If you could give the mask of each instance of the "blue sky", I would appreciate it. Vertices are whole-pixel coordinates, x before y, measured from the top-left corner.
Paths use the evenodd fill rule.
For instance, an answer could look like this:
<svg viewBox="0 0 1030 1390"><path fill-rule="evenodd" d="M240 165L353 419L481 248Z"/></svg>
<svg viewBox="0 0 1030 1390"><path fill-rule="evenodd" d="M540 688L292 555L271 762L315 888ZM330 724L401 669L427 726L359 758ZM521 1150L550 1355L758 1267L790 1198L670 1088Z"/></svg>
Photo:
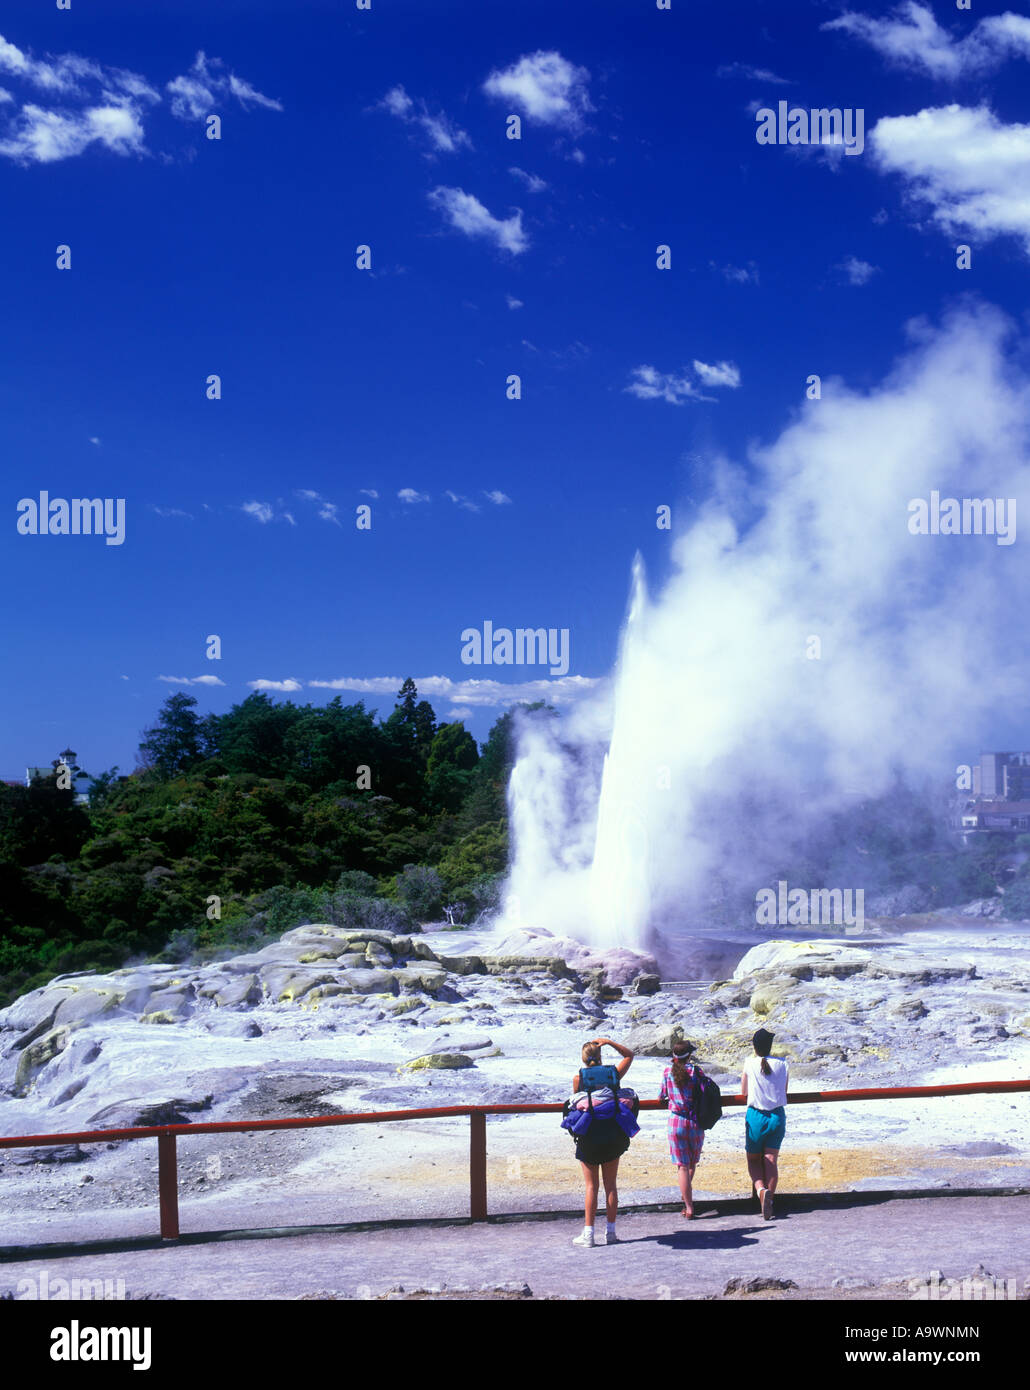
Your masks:
<svg viewBox="0 0 1030 1390"><path fill-rule="evenodd" d="M1 773L12 778L71 743L87 770L132 769L138 738L172 690L189 689L203 710L225 710L261 682L298 683L290 698L323 702L336 692L314 682L350 681L340 693L388 712L401 677L438 678L437 716L462 717L480 739L514 693L565 700L578 688L541 667L475 669L460 664L461 630L483 624L569 628L572 677L597 682L611 671L635 550L658 588L669 568L670 533L655 529L656 506L671 504L677 533L697 514L720 454L749 470L748 445L775 439L800 411L807 375L841 376L856 391L874 387L903 348L906 319L939 316L964 289L1025 319L1030 205L997 149L1026 139L1029 22L993 5L863 5L674 2L668 13L641 0L502 3L375 0L369 13L345 3L98 3L6 0L0 32L0 244L6 348L0 402L5 511L0 557L8 679L3 683ZM754 110L778 102L865 110L866 151L758 146ZM126 541L17 534L17 502L49 496L125 498ZM975 229L975 265L963 280L953 248ZM979 184L957 166L974 140L985 156ZM467 688L469 677L499 680L517 690ZM205 638L221 636L223 660L205 660ZM357 245L371 246L372 271L355 268ZM371 531L353 525L358 505L372 506ZM521 115L521 141L505 138L508 114ZM522 377L522 400L505 399L509 374ZM204 137L210 113L222 118L222 140ZM222 378L222 400L205 398L210 373ZM658 245L671 246L671 270L656 269ZM56 248L67 244L73 266L57 270Z"/></svg>

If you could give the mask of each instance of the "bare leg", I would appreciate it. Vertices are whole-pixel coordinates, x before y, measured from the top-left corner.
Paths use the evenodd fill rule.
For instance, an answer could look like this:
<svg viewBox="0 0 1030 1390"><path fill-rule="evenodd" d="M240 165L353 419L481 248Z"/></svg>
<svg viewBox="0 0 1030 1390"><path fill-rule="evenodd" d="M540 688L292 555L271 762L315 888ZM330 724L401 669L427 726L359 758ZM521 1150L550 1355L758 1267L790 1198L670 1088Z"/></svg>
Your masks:
<svg viewBox="0 0 1030 1390"><path fill-rule="evenodd" d="M684 1205L682 1215L688 1219L692 1218L694 1213L693 1209L692 1188L693 1168L687 1165L679 1164L678 1173L679 1188Z"/></svg>
<svg viewBox="0 0 1030 1390"><path fill-rule="evenodd" d="M747 1152L747 1161L748 1171L760 1199L766 1184L763 1157L762 1153L755 1153Z"/></svg>
<svg viewBox="0 0 1030 1390"><path fill-rule="evenodd" d="M580 1162L585 1181L585 1214L584 1225L592 1228L595 1222L597 1207L599 1180L599 1170L598 1165L589 1165L581 1160Z"/></svg>
<svg viewBox="0 0 1030 1390"><path fill-rule="evenodd" d="M764 1161L764 1175L765 1183L771 1193L776 1191L778 1177L778 1150L765 1150L763 1155Z"/></svg>
<svg viewBox="0 0 1030 1390"><path fill-rule="evenodd" d="M617 1176L620 1159L617 1158L603 1165L601 1170L606 1199L606 1218L609 1223L614 1224L617 1216L618 1208ZM595 1202L597 1190L595 1175Z"/></svg>

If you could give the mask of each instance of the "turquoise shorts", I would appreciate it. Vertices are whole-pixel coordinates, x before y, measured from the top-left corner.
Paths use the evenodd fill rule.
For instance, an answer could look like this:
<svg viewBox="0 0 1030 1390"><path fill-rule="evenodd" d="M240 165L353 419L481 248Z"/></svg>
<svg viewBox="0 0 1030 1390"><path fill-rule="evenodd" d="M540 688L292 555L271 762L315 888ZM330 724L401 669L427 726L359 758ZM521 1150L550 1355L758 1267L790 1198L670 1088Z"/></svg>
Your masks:
<svg viewBox="0 0 1030 1390"><path fill-rule="evenodd" d="M786 1124L784 1107L778 1107L770 1112L763 1111L748 1105L745 1118L745 1136L746 1152L756 1154L769 1150L778 1150L781 1146L785 1133Z"/></svg>

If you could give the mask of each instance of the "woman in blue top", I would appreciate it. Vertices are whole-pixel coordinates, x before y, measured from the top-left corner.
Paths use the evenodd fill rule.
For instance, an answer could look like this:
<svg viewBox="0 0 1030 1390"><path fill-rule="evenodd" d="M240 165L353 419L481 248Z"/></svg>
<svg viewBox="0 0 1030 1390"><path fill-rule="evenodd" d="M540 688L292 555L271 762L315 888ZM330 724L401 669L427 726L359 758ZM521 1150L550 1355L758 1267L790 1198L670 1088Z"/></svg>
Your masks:
<svg viewBox="0 0 1030 1390"><path fill-rule="evenodd" d="M590 1131L577 1143L576 1152L585 1180L585 1223L583 1233L573 1241L574 1245L590 1248L597 1244L617 1244L615 1225L618 1207L617 1176L620 1158L629 1146L629 1139L615 1121L593 1121ZM573 1079L573 1093L610 1086L618 1097L618 1083L629 1069L634 1055L631 1050L604 1036L585 1043L581 1053L583 1066ZM595 1242L594 1229L599 1187L599 1174L605 1190L607 1223L605 1237ZM615 1049L622 1057L615 1066L602 1066L601 1049L606 1045Z"/></svg>

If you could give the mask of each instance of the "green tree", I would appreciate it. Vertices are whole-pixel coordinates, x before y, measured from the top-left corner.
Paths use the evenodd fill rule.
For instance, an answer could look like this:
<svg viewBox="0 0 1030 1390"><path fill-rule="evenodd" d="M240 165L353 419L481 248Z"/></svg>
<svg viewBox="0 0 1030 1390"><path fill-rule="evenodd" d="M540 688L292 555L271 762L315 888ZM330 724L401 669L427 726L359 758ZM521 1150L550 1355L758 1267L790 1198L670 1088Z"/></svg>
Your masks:
<svg viewBox="0 0 1030 1390"><path fill-rule="evenodd" d="M168 697L159 713L157 725L146 731L139 747L141 765L165 780L187 772L202 759L201 722L196 712L196 698L180 692Z"/></svg>

